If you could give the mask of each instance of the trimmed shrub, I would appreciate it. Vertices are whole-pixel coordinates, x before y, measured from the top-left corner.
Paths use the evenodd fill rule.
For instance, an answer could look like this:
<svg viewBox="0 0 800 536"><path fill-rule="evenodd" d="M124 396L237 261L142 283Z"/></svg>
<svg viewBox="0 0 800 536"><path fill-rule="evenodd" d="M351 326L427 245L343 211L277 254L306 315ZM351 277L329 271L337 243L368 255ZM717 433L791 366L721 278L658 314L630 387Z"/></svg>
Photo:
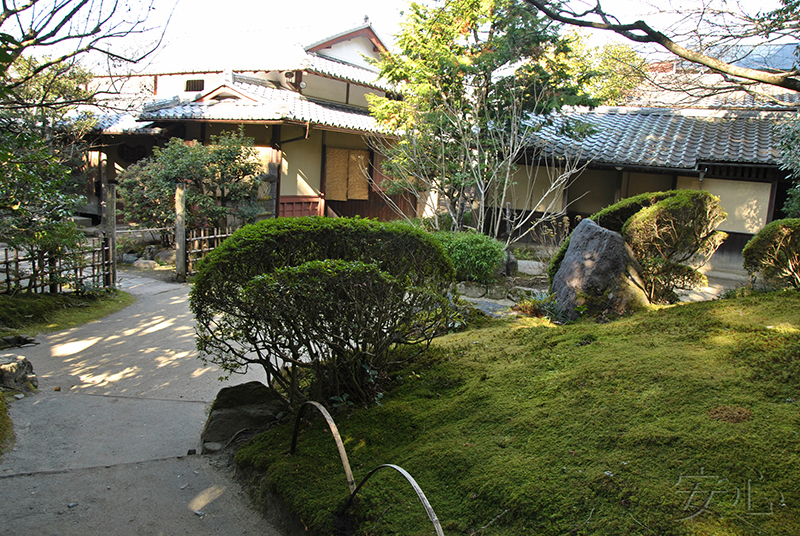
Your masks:
<svg viewBox="0 0 800 536"><path fill-rule="evenodd" d="M796 289L800 288L800 218L788 218L774 221L766 225L748 242L743 250L743 266L753 278L760 274L767 284L783 287L790 286Z"/></svg>
<svg viewBox="0 0 800 536"><path fill-rule="evenodd" d="M370 383L388 367L389 351L397 345L427 343L450 322L453 312L446 296L454 275L452 265L441 246L427 233L403 223L379 223L371 220L309 217L266 220L241 229L201 261L189 301L197 322L197 344L201 359L216 364L229 374L255 364L265 368L269 384L293 404L311 396L321 400L347 394L351 400L370 401ZM312 371L310 390L301 393L298 380L298 368Z"/></svg>
<svg viewBox="0 0 800 536"><path fill-rule="evenodd" d="M641 209L628 219L622 229L622 235L633 251L643 270L642 277L648 297L652 303L674 303L678 298L674 290L694 288L706 282L706 278L696 269L706 263L726 237L726 233L714 230L728 216L720 207L718 198L705 191L680 190L648 207Z"/></svg>
<svg viewBox="0 0 800 536"><path fill-rule="evenodd" d="M457 281L475 281L481 283L489 283L496 279L496 275L504 257L504 244L486 235L472 232L462 232L440 231L433 234L435 238L443 247L455 267Z"/></svg>
<svg viewBox="0 0 800 536"><path fill-rule="evenodd" d="M623 226L629 218L641 210L669 197L676 195L678 190L660 192L648 192L624 199L599 211L589 218L602 227L621 234ZM547 273L551 284L563 260L569 245L569 236L564 241L548 266Z"/></svg>

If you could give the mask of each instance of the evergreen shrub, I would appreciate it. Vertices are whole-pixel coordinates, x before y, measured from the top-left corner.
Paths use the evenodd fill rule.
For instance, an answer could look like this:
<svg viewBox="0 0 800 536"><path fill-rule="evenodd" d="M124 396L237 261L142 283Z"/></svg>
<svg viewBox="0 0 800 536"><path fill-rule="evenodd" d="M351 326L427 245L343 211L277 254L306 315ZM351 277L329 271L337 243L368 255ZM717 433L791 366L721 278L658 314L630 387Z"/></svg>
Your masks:
<svg viewBox="0 0 800 536"><path fill-rule="evenodd" d="M504 258L504 244L486 235L473 232L462 232L440 231L434 233L434 237L443 247L452 262L456 272L456 278L460 281L473 281L481 283L489 283L495 280L497 272Z"/></svg>
<svg viewBox="0 0 800 536"><path fill-rule="evenodd" d="M305 217L266 220L240 229L201 262L189 300L197 322L197 342L201 360L215 363L229 374L255 364L264 367L270 385L294 405L310 397L323 401L347 394L352 401L367 402L374 399L376 377L388 371L390 350L397 345L427 343L449 323L454 313L446 295L455 275L451 263L441 246L427 233L403 223L383 223L362 219ZM311 373L307 390L301 391L298 374L304 370Z"/></svg>
<svg viewBox="0 0 800 536"><path fill-rule="evenodd" d="M767 284L784 287L790 286L796 289L800 288L800 218L789 218L774 221L763 227L747 244L743 250L743 266L753 278L759 274Z"/></svg>
<svg viewBox="0 0 800 536"><path fill-rule="evenodd" d="M689 289L705 284L707 280L698 269L707 262L728 235L715 229L727 216L720 206L718 198L705 191L679 190L672 195L636 212L623 225L622 236L632 249L643 270L642 277L648 297L652 303L673 303L677 301L676 289Z"/></svg>

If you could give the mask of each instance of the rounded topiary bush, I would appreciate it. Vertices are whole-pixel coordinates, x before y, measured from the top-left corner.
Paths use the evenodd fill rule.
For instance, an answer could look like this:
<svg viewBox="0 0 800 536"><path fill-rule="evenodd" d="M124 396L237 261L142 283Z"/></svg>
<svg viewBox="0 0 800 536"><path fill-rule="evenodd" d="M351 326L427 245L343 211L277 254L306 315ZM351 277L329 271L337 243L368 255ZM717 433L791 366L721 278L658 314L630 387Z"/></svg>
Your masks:
<svg viewBox="0 0 800 536"><path fill-rule="evenodd" d="M253 364L264 367L270 385L293 403L311 396L322 400L348 393L351 399L367 402L377 373L384 372L391 347L402 344L426 343L449 323L453 313L446 296L454 275L452 264L439 243L427 233L403 223L380 223L372 220L310 217L267 220L242 228L201 261L190 296L190 305L197 321L197 344L201 359L214 363L230 374ZM311 371L311 381L303 392L297 376L298 368Z"/></svg>
<svg viewBox="0 0 800 536"><path fill-rule="evenodd" d="M642 277L648 297L652 303L673 303L677 300L676 289L690 289L702 284L707 280L697 269L705 264L728 235L715 229L728 216L720 206L719 199L706 191L678 190L672 195L638 211L627 220L622 229L622 235L633 251L643 270Z"/></svg>
<svg viewBox="0 0 800 536"><path fill-rule="evenodd" d="M602 227L621 234L623 226L629 218L644 208L648 207L662 200L676 195L678 189L660 192L648 192L624 199L599 211L589 218ZM566 238L548 266L547 274L551 284L569 247L569 237Z"/></svg>
<svg viewBox="0 0 800 536"><path fill-rule="evenodd" d="M473 281L481 283L488 283L494 280L504 257L504 244L486 235L472 232L462 232L440 231L434 233L434 237L443 247L452 262L456 272L456 278L460 281Z"/></svg>
<svg viewBox="0 0 800 536"><path fill-rule="evenodd" d="M778 286L790 286L796 289L800 288L800 218L788 218L774 221L766 225L748 242L743 250L743 266L751 276L760 275L767 283Z"/></svg>

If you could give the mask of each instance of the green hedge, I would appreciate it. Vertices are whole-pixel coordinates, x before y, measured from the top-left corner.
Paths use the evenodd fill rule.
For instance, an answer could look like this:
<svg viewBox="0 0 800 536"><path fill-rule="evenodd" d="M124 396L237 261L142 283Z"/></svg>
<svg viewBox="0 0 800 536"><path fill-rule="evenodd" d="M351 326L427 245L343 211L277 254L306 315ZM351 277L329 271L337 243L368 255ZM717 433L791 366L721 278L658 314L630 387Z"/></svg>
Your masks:
<svg viewBox="0 0 800 536"><path fill-rule="evenodd" d="M201 262L190 296L190 305L197 320L198 346L202 359L213 362L230 374L252 364L263 366L272 385L292 403L311 396L323 400L347 394L363 403L371 400L369 382L385 369L389 350L396 345L426 342L448 325L453 313L446 296L454 276L452 264L439 243L428 233L403 223L383 223L362 219L309 217L266 220L239 230ZM312 372L311 391L301 392L294 368L308 369ZM282 368L291 363L293 371L290 377Z"/></svg>
<svg viewBox="0 0 800 536"><path fill-rule="evenodd" d="M743 250L743 266L751 276L761 275L767 283L780 286L790 286L796 289L800 288L800 218L788 218L774 221L766 225L748 242Z"/></svg>
<svg viewBox="0 0 800 536"><path fill-rule="evenodd" d="M486 235L472 232L462 232L440 231L433 234L435 239L441 244L454 265L458 281L475 281L481 283L490 283L496 279L497 272L504 258L504 244Z"/></svg>

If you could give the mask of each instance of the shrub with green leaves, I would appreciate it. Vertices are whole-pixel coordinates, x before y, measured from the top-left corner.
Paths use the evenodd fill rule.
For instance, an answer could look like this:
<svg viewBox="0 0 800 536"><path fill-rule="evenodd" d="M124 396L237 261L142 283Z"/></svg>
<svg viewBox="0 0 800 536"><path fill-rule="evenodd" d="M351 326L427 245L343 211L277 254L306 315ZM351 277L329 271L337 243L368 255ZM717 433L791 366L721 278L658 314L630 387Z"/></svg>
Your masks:
<svg viewBox="0 0 800 536"><path fill-rule="evenodd" d="M639 211L669 197L676 195L677 190L661 192L648 192L624 199L599 211L589 218L602 227L620 233L627 220ZM547 273L551 284L569 247L569 236L562 243L560 248L548 266Z"/></svg>
<svg viewBox="0 0 800 536"><path fill-rule="evenodd" d="M705 191L683 190L673 190L662 192L649 192L625 199L592 215L591 219L605 228L620 233L633 250L635 256L643 269L642 277L648 297L652 303L673 303L678 299L675 290L693 288L705 283L706 279L698 270L713 254L728 235L714 229L728 216L720 207L718 198ZM568 237L548 267L548 276L551 284L570 245Z"/></svg>
<svg viewBox="0 0 800 536"><path fill-rule="evenodd" d="M497 271L501 264L504 256L504 244L486 235L472 232L462 232L440 231L433 234L437 241L441 243L452 262L456 272L456 278L460 281L475 281L481 283L489 283L495 279Z"/></svg>
<svg viewBox="0 0 800 536"><path fill-rule="evenodd" d="M674 194L636 212L623 225L622 236L632 249L643 270L642 277L648 297L652 303L675 303L678 297L674 290L692 288L706 283L706 277L697 269L706 263L728 235L715 229L728 216L720 206L719 199L706 191L680 190Z"/></svg>
<svg viewBox="0 0 800 536"><path fill-rule="evenodd" d="M766 225L748 242L743 250L743 265L750 275L754 277L760 275L767 284L783 287L790 286L796 289L800 288L800 218L788 218L774 221Z"/></svg>
<svg viewBox="0 0 800 536"><path fill-rule="evenodd" d="M215 363L229 374L255 364L264 367L270 385L294 405L309 397L324 401L347 394L349 399L364 403L374 400L379 393L374 383L377 374L389 373L391 350L399 345L426 344L450 323L454 312L446 296L454 275L452 265L441 246L427 233L403 223L380 223L372 220L310 217L270 219L242 228L201 261L189 302L197 321L197 342L201 360ZM303 393L297 377L303 368L311 373L311 383Z"/></svg>

